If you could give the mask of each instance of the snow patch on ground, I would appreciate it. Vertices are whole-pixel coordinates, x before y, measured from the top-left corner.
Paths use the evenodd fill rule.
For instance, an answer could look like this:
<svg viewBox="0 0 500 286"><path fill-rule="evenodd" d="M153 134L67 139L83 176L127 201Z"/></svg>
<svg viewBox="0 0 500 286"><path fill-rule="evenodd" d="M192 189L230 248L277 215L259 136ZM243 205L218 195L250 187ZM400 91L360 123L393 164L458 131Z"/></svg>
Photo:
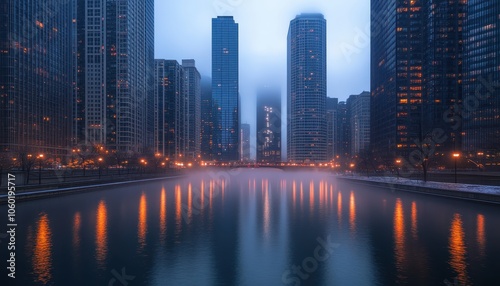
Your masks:
<svg viewBox="0 0 500 286"><path fill-rule="evenodd" d="M448 183L444 182L425 182L421 180L415 180L403 178L387 177L378 177L354 176L342 175L338 177L343 177L347 179L352 179L366 181L379 182L402 185L413 186L425 187L430 188L450 190L464 192L471 192L476 193L489 194L500 195L500 186L475 185L475 184Z"/></svg>

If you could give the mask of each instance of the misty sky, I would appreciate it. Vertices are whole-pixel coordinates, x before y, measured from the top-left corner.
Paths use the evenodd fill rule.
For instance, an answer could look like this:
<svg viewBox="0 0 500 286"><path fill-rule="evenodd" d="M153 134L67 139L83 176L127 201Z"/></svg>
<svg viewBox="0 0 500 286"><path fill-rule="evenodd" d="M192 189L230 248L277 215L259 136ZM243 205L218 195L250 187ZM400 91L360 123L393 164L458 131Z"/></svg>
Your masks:
<svg viewBox="0 0 500 286"><path fill-rule="evenodd" d="M328 96L345 100L351 94L358 94L365 90L369 90L369 48L370 0L266 0L187 0L177 1L155 0L155 58L183 60L189 58L195 59L197 67L203 77L211 77L211 19L220 15L232 16L239 25L239 86L242 110L242 122L251 124L252 134L255 134L255 91L264 85L279 86L282 92L282 102L285 108L286 90L286 59L287 35L289 23L297 14L310 12L322 13L327 21L327 42Z"/></svg>

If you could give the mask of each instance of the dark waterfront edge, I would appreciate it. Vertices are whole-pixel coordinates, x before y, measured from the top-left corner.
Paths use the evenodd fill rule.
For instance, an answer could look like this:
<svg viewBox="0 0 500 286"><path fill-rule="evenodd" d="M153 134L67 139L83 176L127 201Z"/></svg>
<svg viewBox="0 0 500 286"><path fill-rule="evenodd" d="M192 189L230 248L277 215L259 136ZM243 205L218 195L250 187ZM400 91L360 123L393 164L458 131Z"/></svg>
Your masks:
<svg viewBox="0 0 500 286"><path fill-rule="evenodd" d="M465 200L485 203L496 204L500 204L500 195L482 193L474 192L460 191L448 189L444 189L424 186L419 186L390 182L381 182L366 180L362 178L350 177L345 177L335 176L340 181L347 181L358 184L363 185L374 186L382 188L388 188L392 191L399 191L416 193L420 194L444 197Z"/></svg>
<svg viewBox="0 0 500 286"><path fill-rule="evenodd" d="M40 199L56 196L67 195L79 192L93 191L107 187L127 184L142 183L161 180L178 178L186 176L183 172L174 174L154 176L149 178L140 178L132 179L120 178L98 182L94 181L87 183L81 181L68 184L64 184L64 186L52 186L39 189L19 191L16 195L16 202L31 200ZM7 203L8 198L8 194L0 194L0 205Z"/></svg>

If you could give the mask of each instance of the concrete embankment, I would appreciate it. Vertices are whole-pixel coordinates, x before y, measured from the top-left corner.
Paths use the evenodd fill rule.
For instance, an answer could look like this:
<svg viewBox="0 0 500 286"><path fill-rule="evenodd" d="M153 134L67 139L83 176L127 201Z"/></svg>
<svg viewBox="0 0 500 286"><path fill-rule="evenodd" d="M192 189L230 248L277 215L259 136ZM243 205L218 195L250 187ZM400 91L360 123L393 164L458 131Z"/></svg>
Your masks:
<svg viewBox="0 0 500 286"><path fill-rule="evenodd" d="M175 175L155 177L154 178L138 179L128 180L124 178L111 182L99 182L90 184L86 184L82 182L74 182L64 187L59 187L42 189L30 190L22 190L21 186L17 191L16 189L15 200L18 201L31 200L36 199L69 194L79 192L91 191L104 188L120 185L129 184L144 183L161 180L183 177L185 175ZM2 193L0 196L0 204L6 203L9 197L7 193Z"/></svg>
<svg viewBox="0 0 500 286"><path fill-rule="evenodd" d="M471 191L459 190L445 187L441 186L427 186L422 182L420 185L400 183L392 181L388 182L373 180L365 178L347 177L338 176L337 179L343 181L359 184L378 187L395 191L401 191L437 196L474 201L487 203L500 204L500 193L496 194L489 192ZM485 185L481 188L488 189ZM489 187L492 188L497 188L500 190L498 187Z"/></svg>

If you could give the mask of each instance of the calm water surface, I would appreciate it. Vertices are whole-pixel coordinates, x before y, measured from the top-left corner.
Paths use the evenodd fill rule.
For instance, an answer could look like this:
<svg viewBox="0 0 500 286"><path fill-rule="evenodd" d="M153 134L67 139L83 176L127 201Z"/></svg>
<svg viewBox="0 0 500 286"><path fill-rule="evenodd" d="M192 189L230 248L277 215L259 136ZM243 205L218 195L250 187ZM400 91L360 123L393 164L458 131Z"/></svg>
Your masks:
<svg viewBox="0 0 500 286"><path fill-rule="evenodd" d="M0 242L0 256L2 260L0 285L286 285L500 285L500 206L490 205L398 192L377 188L338 182L328 173L314 172L290 172L262 169L213 170L178 179L115 187L109 189L20 203L17 207L17 270L15 283L6 279L6 242ZM0 213L6 217L6 205L0 205Z"/></svg>

